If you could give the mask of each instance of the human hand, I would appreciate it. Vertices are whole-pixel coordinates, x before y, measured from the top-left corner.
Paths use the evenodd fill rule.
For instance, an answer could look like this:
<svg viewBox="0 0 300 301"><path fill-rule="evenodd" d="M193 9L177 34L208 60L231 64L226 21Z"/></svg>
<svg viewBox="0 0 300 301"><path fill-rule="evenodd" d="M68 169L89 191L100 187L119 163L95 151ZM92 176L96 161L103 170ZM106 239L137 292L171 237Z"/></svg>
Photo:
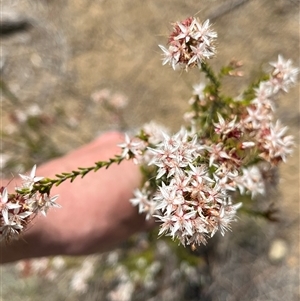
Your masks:
<svg viewBox="0 0 300 301"><path fill-rule="evenodd" d="M124 161L119 165L113 165L106 169L100 170L95 173L89 173L82 179L76 179L73 183L67 182L51 190L51 195L59 194L58 202L63 208L49 210L47 217L39 216L34 219L33 223L20 239L9 244L1 246L1 262L5 262L34 257L57 255L83 255L106 251L115 247L135 232L150 229L154 224L153 220L145 222L145 217L137 213L136 209L130 204L129 200L132 196L132 191L141 184L141 176L138 167L129 161ZM116 145L122 141L122 134L114 132L110 132L103 135L89 144L77 149L62 157L48 162L40 166L37 170L36 175L52 178L59 173L93 165L96 161L109 159L121 151ZM9 185L16 185L15 182Z"/></svg>

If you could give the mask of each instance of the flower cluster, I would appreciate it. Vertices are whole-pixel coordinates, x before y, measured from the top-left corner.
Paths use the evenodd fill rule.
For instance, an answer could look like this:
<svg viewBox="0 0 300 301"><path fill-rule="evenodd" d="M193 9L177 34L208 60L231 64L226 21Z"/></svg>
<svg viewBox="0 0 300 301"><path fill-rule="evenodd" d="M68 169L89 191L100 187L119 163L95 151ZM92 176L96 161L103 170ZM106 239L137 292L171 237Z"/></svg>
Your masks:
<svg viewBox="0 0 300 301"><path fill-rule="evenodd" d="M231 194L235 189L234 182L238 174L238 166L233 164L238 161L234 159L231 168L224 162L225 158L229 162L231 158L225 151L217 150L218 146L210 147L202 143L197 134L182 128L179 132L172 136L163 133L163 139L153 147L144 147L138 150L142 153L151 152L147 155L148 163L146 168L152 176L148 176L142 188L134 191L134 196L131 200L132 204L139 206L139 213L146 213L146 219L154 215L161 223L159 235L165 234L178 239L184 245L188 244L197 245L201 243L206 243L206 238L211 237L219 230L223 235L225 230L230 228L230 222L235 220L235 214L241 203L233 204ZM135 149L129 151L134 155ZM211 160L214 153L216 158Z"/></svg>
<svg viewBox="0 0 300 301"><path fill-rule="evenodd" d="M290 60L285 60L280 54L276 63L270 63L274 68L268 80L260 82L258 88L254 89L254 96L255 96L247 107L245 114L241 120L241 131L247 134L251 139L255 140L259 157L260 156L272 164L277 165L281 160L285 162L288 155L292 152L292 148L294 144L292 136L286 135L287 127L283 127L278 119L274 124L275 98L280 91L288 92L289 87L296 82L296 76L298 72L298 68L292 68Z"/></svg>
<svg viewBox="0 0 300 301"><path fill-rule="evenodd" d="M279 56L277 62L270 63L274 70L256 85L237 98L231 98L220 94L221 76L235 74L232 69L240 67L240 63L230 64L223 73L216 75L203 60L212 56L214 51L213 42L217 35L209 27L208 20L201 25L195 18L189 18L181 22L177 22L169 38L169 50L160 45L165 57L163 64L170 63L174 69L177 64L187 68L197 64L210 83L201 83L195 86L193 96L190 100L191 110L184 115L187 125L174 135L170 135L160 128L147 132L143 129L133 139L126 135L126 142L120 145L123 150L122 157L141 165L145 178L143 186L135 191L131 203L139 208L139 213L145 213L147 218L153 216L161 223L159 235L164 234L178 240L183 245L199 245L219 231L223 235L230 227L230 223L236 219L236 212L243 205L238 200L240 195L248 195L252 198L266 194L267 187L276 183L276 168L280 162L285 162L287 157L291 154L294 144L292 136L286 135L287 128L282 126L278 120L274 124L275 117L274 113L276 97L280 91L287 92L290 86L295 83L298 69L291 66L291 61ZM202 54L195 58L196 48L203 50Z"/></svg>
<svg viewBox="0 0 300 301"><path fill-rule="evenodd" d="M194 66L199 65L205 60L214 57L215 51L214 42L218 34L210 29L209 19L202 24L195 17L191 17L181 22L177 22L174 24L173 31L169 37L169 45L168 49L161 45L158 46L163 50L164 54L163 65L168 63L175 69L177 65L178 65L187 69Z"/></svg>
<svg viewBox="0 0 300 301"><path fill-rule="evenodd" d="M8 242L17 237L27 228L27 226L31 221L39 212L45 215L50 207L61 207L56 202L58 195L51 197L46 193L41 193L33 190L35 184L42 180L44 178L35 176L36 166L34 166L29 176L20 174L22 181L21 187L16 188L15 194L9 194L6 187L0 187L0 241L4 240L4 241Z"/></svg>

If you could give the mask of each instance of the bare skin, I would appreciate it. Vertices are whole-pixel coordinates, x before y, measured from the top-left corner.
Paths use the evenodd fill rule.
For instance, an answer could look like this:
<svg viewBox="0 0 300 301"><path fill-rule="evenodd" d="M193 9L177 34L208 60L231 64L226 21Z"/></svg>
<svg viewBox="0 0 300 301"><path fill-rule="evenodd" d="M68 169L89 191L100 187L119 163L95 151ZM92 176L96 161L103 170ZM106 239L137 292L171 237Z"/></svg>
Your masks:
<svg viewBox="0 0 300 301"><path fill-rule="evenodd" d="M50 209L46 217L42 216L37 217L21 239L13 241L10 245L1 244L0 263L6 263L28 258L57 255L83 255L106 251L116 247L134 233L149 229L155 225L153 221L146 222L144 216L138 214L136 209L129 202L133 190L140 185L141 175L137 166L127 161L118 165L114 165L106 170L100 170L96 173L92 172L82 179L76 179L73 183L67 182L53 188L51 195L60 194L57 202L63 207ZM116 145L121 142L123 138L121 134L114 132L104 134L104 135L90 143L64 156L41 165L36 172L36 176L52 177L57 173L93 165L95 161L105 160L119 153L120 149ZM17 184L16 180L9 184L8 190L12 191ZM8 181L2 179L1 186L7 185Z"/></svg>

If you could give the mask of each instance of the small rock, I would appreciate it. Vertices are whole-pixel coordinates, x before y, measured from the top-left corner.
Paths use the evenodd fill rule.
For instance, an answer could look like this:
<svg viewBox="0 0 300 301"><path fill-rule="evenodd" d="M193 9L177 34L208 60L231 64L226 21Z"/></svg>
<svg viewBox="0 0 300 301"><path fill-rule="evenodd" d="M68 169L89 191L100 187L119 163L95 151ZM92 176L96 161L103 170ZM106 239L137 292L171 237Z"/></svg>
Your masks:
<svg viewBox="0 0 300 301"><path fill-rule="evenodd" d="M283 260L286 256L288 251L288 246L286 242L282 239L275 239L271 244L268 255L270 260L273 262L279 262Z"/></svg>

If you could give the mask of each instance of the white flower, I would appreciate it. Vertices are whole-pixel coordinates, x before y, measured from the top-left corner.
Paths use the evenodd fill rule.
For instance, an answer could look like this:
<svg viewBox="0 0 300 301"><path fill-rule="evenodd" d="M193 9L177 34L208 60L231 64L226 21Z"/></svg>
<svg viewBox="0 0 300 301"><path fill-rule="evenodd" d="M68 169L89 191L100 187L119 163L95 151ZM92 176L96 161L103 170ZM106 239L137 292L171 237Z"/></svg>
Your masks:
<svg viewBox="0 0 300 301"><path fill-rule="evenodd" d="M170 64L175 71L176 68L176 64L178 63L180 54L175 47L170 46L169 49L167 49L163 46L162 45L158 45L161 49L163 52L163 60L162 64L164 65L166 64Z"/></svg>
<svg viewBox="0 0 300 301"><path fill-rule="evenodd" d="M270 81L262 81L261 83L260 81L259 87L254 89L256 98L255 98L250 102L253 104L259 107L262 106L266 108L270 108L273 112L275 109L274 104L271 98L274 94L272 85Z"/></svg>
<svg viewBox="0 0 300 301"><path fill-rule="evenodd" d="M193 95L197 95L198 96L200 100L204 99L204 88L207 86L203 83L198 83L200 84L193 85Z"/></svg>
<svg viewBox="0 0 300 301"><path fill-rule="evenodd" d="M188 234L186 235L193 236L192 220L195 218L197 211L193 210L189 211L184 211L183 212L182 207L179 206L174 215L172 215L171 219L173 222L173 227L171 232L171 236L175 237L174 236L177 231L182 231L184 235Z"/></svg>
<svg viewBox="0 0 300 301"><path fill-rule="evenodd" d="M197 141L197 136L189 137L188 133L185 129L181 129L178 133L170 137L164 133L164 141L160 144L154 149L150 148L148 149L154 153L153 158L148 165L155 165L159 167L159 170L156 178L158 179L165 175L168 177L174 176L177 173L181 171L179 170L186 167L197 157L199 148L196 143ZM189 142L189 138L193 139Z"/></svg>
<svg viewBox="0 0 300 301"><path fill-rule="evenodd" d="M171 180L169 186L171 186L173 190L175 190L177 195L182 195L190 190L190 185L191 177L190 175L185 173L183 169L179 169L179 170L174 176Z"/></svg>
<svg viewBox="0 0 300 301"><path fill-rule="evenodd" d="M200 36L206 44L210 46L212 43L217 37L218 36L217 33L209 28L212 26L209 24L209 20L207 20L202 24L199 23L197 19L195 20L195 24L197 28L194 38L199 40Z"/></svg>
<svg viewBox="0 0 300 301"><path fill-rule="evenodd" d="M195 20L193 20L193 22L188 26L183 24L179 22L176 23L176 25L180 28L181 32L180 34L174 37L174 40L178 40L182 39L186 41L184 42L189 42L190 38L191 38L192 32L194 28L194 24Z"/></svg>
<svg viewBox="0 0 300 301"><path fill-rule="evenodd" d="M156 210L160 210L166 214L166 215L170 215L173 211L177 209L178 205L180 205L184 203L184 199L182 195L183 194L178 194L176 188L175 190L173 186L168 186L163 183L162 184L162 185L154 198L157 204L155 208Z"/></svg>
<svg viewBox="0 0 300 301"><path fill-rule="evenodd" d="M167 133L168 132L167 128L153 121L150 122L144 125L143 126L142 130L143 130L145 134L149 136L148 140L150 144L154 144L155 145L160 143L164 140L164 136L163 133Z"/></svg>
<svg viewBox="0 0 300 301"><path fill-rule="evenodd" d="M235 220L236 212L242 205L241 201L240 203L234 204L235 205L230 204L221 207L219 216L217 220L218 222L218 226L222 236L224 236L225 232L226 231L231 229L230 227L230 223Z"/></svg>
<svg viewBox="0 0 300 301"><path fill-rule="evenodd" d="M237 116L233 116L235 117L230 121L225 121L221 114L218 111L217 113L218 119L218 123L213 123L216 133L220 134L227 135L232 132L238 129L235 123L237 118Z"/></svg>
<svg viewBox="0 0 300 301"><path fill-rule="evenodd" d="M285 134L288 128L282 126L278 119L275 125L271 124L270 125L269 133L263 136L263 141L262 139L264 151L266 151L267 151L267 154L264 152L261 154L266 160L271 161L281 159L285 163L287 156L291 154L293 150L294 142L294 138L290 135L286 136Z"/></svg>
<svg viewBox="0 0 300 301"><path fill-rule="evenodd" d="M34 213L31 211L26 211L20 212L21 208L19 207L20 208L15 208L13 211L8 213L8 217L10 221L14 222L19 225L25 224L24 223L27 217Z"/></svg>
<svg viewBox="0 0 300 301"><path fill-rule="evenodd" d="M0 241L4 240L8 241L13 238L17 236L22 229L23 227L19 224L16 223L12 221L6 221L0 228L1 235L0 237Z"/></svg>
<svg viewBox="0 0 300 301"><path fill-rule="evenodd" d="M37 193L33 195L27 200L27 205L30 209L32 212L37 213L39 210L45 217L46 215L48 210L53 207L57 208L61 208L61 205L57 204L56 201L59 196L57 195L50 197L49 195L45 194L39 194Z"/></svg>
<svg viewBox="0 0 300 301"><path fill-rule="evenodd" d="M225 191L222 186L221 186L217 184L211 188L208 186L207 185L207 189L203 195L203 199L208 203L216 203L223 204L227 197L227 195Z"/></svg>
<svg viewBox="0 0 300 301"><path fill-rule="evenodd" d="M249 192L251 193L252 198L256 197L257 195L261 195L265 194L265 184L260 169L255 165L254 165L247 168L243 168L242 170L243 174L240 176L236 178L236 180L237 186L240 191L241 195L242 194Z"/></svg>
<svg viewBox="0 0 300 301"><path fill-rule="evenodd" d="M247 114L243 120L242 121L243 126L247 128L249 127L252 129L256 130L260 130L267 125L268 125L271 120L273 116L270 112L270 111L261 106L260 106L253 107L247 107Z"/></svg>
<svg viewBox="0 0 300 301"><path fill-rule="evenodd" d="M139 190L141 189L135 189L134 192L134 198L131 198L130 201L131 202L133 206L138 206L138 209L139 213L146 213L146 218L147 220L154 214L155 210L155 205L156 203L152 200L149 199L149 196L145 189Z"/></svg>
<svg viewBox="0 0 300 301"><path fill-rule="evenodd" d="M57 204L56 201L59 196L57 195L51 197L48 195L43 194L42 199L40 201L41 206L40 210L43 215L46 216L48 210L53 207L57 208L61 208L61 205Z"/></svg>
<svg viewBox="0 0 300 301"><path fill-rule="evenodd" d="M140 162L141 158L141 156L146 147L144 142L140 140L137 138L130 138L128 134L125 134L125 142L118 145L120 147L123 149L121 156L122 157L127 159L131 159L132 158L134 163L137 164Z"/></svg>
<svg viewBox="0 0 300 301"><path fill-rule="evenodd" d="M159 236L160 236L164 234L168 234L168 233L172 232L173 226L173 222L171 218L171 216L167 215L155 215L153 216L157 218L163 223L160 225L160 229L158 235Z"/></svg>
<svg viewBox="0 0 300 301"><path fill-rule="evenodd" d="M203 43L200 44L196 46L198 47L191 46L192 53L192 57L191 58L188 62L188 65L190 65L195 62L199 63L198 64L202 62L206 59L208 59L214 56L214 52L206 48L208 47Z"/></svg>
<svg viewBox="0 0 300 301"><path fill-rule="evenodd" d="M0 207L1 213L3 217L5 224L9 224L8 213L9 210L21 207L19 204L10 202L8 200L8 193L7 188L4 188L1 194L0 195Z"/></svg>
<svg viewBox="0 0 300 301"><path fill-rule="evenodd" d="M213 162L218 162L219 160L226 159L232 159L226 151L224 151L224 147L223 143L219 142L221 143L210 145L212 146L207 146L206 148L209 152L210 153L209 162L209 166L211 166L215 163Z"/></svg>
<svg viewBox="0 0 300 301"><path fill-rule="evenodd" d="M222 187L225 191L236 191L236 186L235 179L238 177L239 173L238 169L233 169L229 170L227 166L225 164L221 164L218 168L213 175L213 177L218 186Z"/></svg>
<svg viewBox="0 0 300 301"><path fill-rule="evenodd" d="M174 24L173 32L169 35L169 48L167 49L163 46L159 45L159 46L163 52L164 59L163 60L163 65L169 63L175 71L176 66L178 65L186 69L198 65L206 59L211 58L215 53L214 41L218 35L210 29L209 19L202 24L200 24L195 17L190 17L180 22Z"/></svg>
<svg viewBox="0 0 300 301"><path fill-rule="evenodd" d="M29 177L28 175L24 175L20 174L19 175L23 181L22 186L22 188L29 188L27 189L32 190L33 186L36 182L38 182L44 178L45 177L37 177L35 176L36 170L36 165L34 165L31 171Z"/></svg>
<svg viewBox="0 0 300 301"><path fill-rule="evenodd" d="M296 83L297 75L299 73L299 69L292 66L292 61L290 60L286 60L280 55L279 54L277 62L271 62L270 65L274 67L274 71L273 71L271 80L270 81L273 86L274 89L273 93L277 93L280 90L284 90L282 91L288 92L288 90L291 85Z"/></svg>

